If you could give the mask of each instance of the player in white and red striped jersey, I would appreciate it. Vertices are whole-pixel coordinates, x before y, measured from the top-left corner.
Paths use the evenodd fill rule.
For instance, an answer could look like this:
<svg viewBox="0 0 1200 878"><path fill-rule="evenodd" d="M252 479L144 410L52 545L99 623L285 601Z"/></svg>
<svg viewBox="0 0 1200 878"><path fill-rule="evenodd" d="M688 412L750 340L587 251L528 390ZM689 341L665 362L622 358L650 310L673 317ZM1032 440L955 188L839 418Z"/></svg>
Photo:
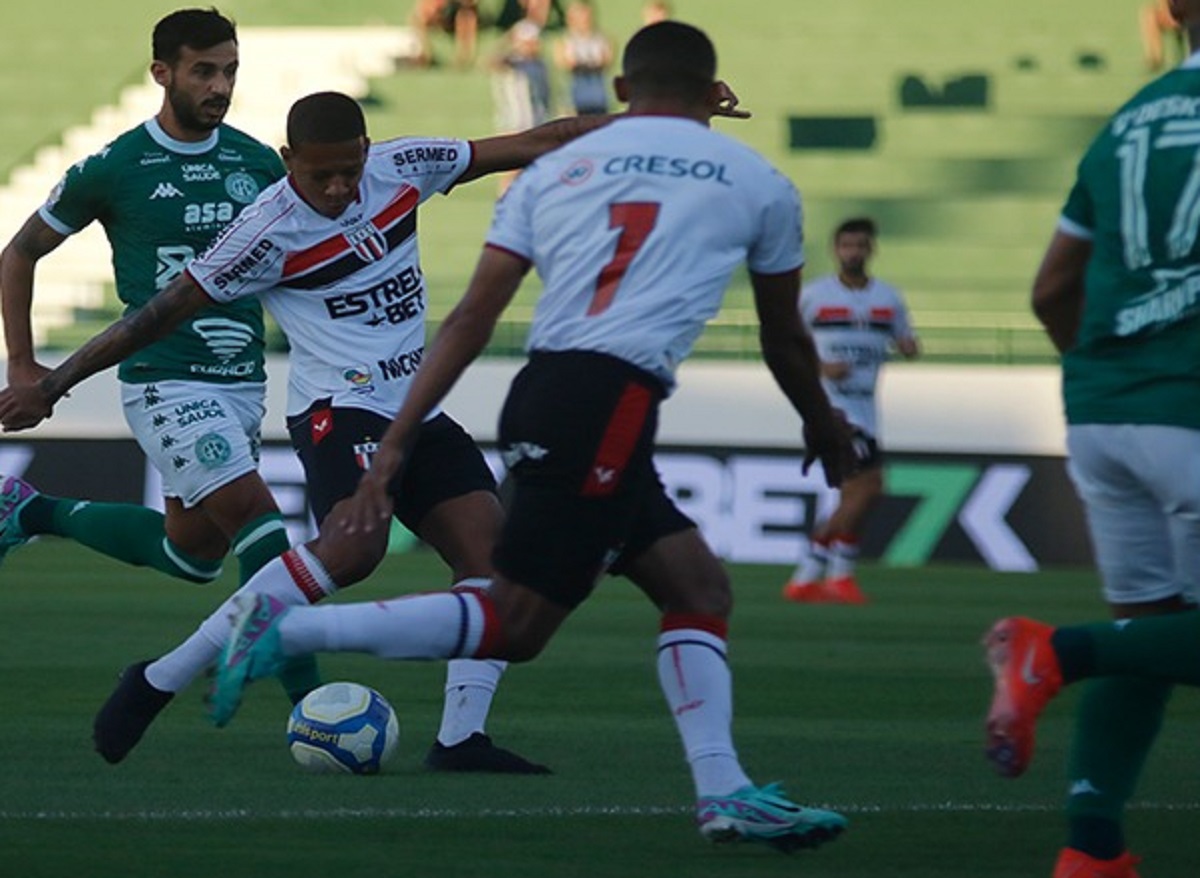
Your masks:
<svg viewBox="0 0 1200 878"><path fill-rule="evenodd" d="M881 367L895 351L907 359L918 357L919 347L903 297L896 288L867 273L867 264L873 253L877 231L873 220L863 217L844 220L834 232L833 248L840 270L806 285L799 299L800 314L814 337L821 361L822 383L833 405L844 413L855 431L862 467L843 481L835 511L825 520L814 523L802 558L784 589L785 598L798 602L866 603L867 599L854 574L864 520L883 492L883 454L878 442L876 390Z"/></svg>
<svg viewBox="0 0 1200 878"><path fill-rule="evenodd" d="M417 253L416 210L430 196L486 174L522 168L537 156L609 121L607 117L561 119L521 133L470 141L411 137L371 145L360 105L345 94L326 92L299 99L289 112L284 160L289 175L263 191L174 282L81 348L19 403L44 413L73 384L142 348L203 307L258 296L272 313L291 343L288 428L303 465L313 514L320 523L335 503L353 492L421 362L424 349L425 287ZM431 411L413 445L410 466L393 481L396 519L441 554L459 588L485 588L502 516L493 476L470 436L444 412ZM425 762L437 770L542 773L548 770L492 743L482 730L504 662L462 661L450 664L442 726ZM312 603L367 576L385 555L387 537L332 543L317 559L301 546L269 562L234 595L267 593L288 603ZM227 620L232 604L225 603L209 619Z"/></svg>
<svg viewBox="0 0 1200 878"><path fill-rule="evenodd" d="M344 649L404 660L484 655L524 661L536 656L606 571L627 576L647 594L661 614L657 661L659 680L684 746L697 794L696 821L701 834L713 841L755 840L785 849L816 846L839 835L847 820L834 812L795 805L774 785L754 785L738 760L732 740L732 682L726 659L726 631L732 599L728 575L692 522L678 510L655 471L653 456L659 405L674 387L676 369L719 304L734 268L748 266L761 326L763 356L782 390L803 419L810 453L834 485L854 459L849 435L821 388L816 350L796 311L802 253L799 199L793 186L755 152L707 127L729 95L715 79L715 50L701 30L670 20L641 30L627 43L616 93L631 106L627 115L537 160L517 178L499 206L471 284L435 339L355 496L330 513L315 546L380 531L391 514L390 479L413 461L407 448L450 387L480 352L532 264L545 282L529 336L530 361L514 380L500 417L499 438L513 486L489 592L463 596L440 592L384 602L288 608L261 597L239 613L238 636L223 659L212 704L218 725L231 719L247 681L270 673L282 655Z"/></svg>

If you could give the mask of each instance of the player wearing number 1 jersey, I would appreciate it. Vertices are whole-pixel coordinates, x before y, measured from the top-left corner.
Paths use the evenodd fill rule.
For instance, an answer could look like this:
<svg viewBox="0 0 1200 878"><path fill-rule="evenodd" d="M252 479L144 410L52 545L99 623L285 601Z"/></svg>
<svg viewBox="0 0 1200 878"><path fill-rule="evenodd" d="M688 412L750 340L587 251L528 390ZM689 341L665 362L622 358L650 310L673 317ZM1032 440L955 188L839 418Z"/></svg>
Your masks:
<svg viewBox="0 0 1200 878"><path fill-rule="evenodd" d="M1200 296L1200 56L1193 54L1179 67L1145 86L1111 117L1086 152L1034 284L1032 306L1062 355L1069 470L1086 510L1093 547L1111 614L1118 619L1180 611L1200 597ZM1159 680L1115 677L1090 681L1082 696L1068 768L1067 839L1056 874L1135 878L1123 832L1124 809L1162 722L1172 686ZM1025 765L1013 763L1004 702L999 693L989 717L989 753L1004 774L1019 774ZM1200 0L1171 0L1172 10L1188 29L1192 46L1200 45ZM993 650L1003 650L998 627L988 641Z"/></svg>
<svg viewBox="0 0 1200 878"><path fill-rule="evenodd" d="M727 575L690 520L675 507L655 471L652 457L659 405L675 386L675 371L720 303L732 271L748 264L761 323L764 356L779 384L804 420L812 458L820 457L835 484L852 455L848 436L820 387L815 349L795 310L802 254L799 200L793 186L756 153L707 127L726 94L714 80L716 54L704 33L677 21L641 29L628 44L616 94L630 103L629 114L539 159L521 174L502 200L469 288L440 330L356 493L327 517L319 542L379 532L392 512L391 478L417 461L411 445L451 385L482 350L497 320L532 264L545 282L528 338L529 361L513 382L500 418L499 441L513 481L512 499L494 556L496 572L488 592L429 594L373 604L285 608L266 599L242 607L238 636L227 649L214 698L214 718L227 723L240 701L243 685L292 656L323 650L367 651L388 658L444 658L468 655L524 660L534 658L606 571L625 575L645 591L663 615L657 651L660 681L683 741L698 795L696 818L702 834L715 841L756 840L787 849L821 844L846 826L839 814L792 804L776 785L755 786L737 760L731 737L732 685L725 657L727 620L732 600Z"/></svg>

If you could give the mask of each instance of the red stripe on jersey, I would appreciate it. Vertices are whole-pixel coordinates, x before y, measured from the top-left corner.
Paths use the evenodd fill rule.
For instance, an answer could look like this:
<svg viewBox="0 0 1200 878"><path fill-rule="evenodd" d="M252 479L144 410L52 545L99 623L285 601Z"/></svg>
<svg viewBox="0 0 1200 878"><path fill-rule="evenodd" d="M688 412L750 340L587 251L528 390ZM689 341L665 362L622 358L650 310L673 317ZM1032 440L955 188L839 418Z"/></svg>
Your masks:
<svg viewBox="0 0 1200 878"><path fill-rule="evenodd" d="M894 309L889 307L874 307L870 309L870 321L891 321L895 315Z"/></svg>
<svg viewBox="0 0 1200 878"><path fill-rule="evenodd" d="M852 309L847 307L831 306L821 306L818 310L815 316L815 322L832 321L843 321L850 320L852 316Z"/></svg>
<svg viewBox="0 0 1200 878"><path fill-rule="evenodd" d="M290 254L285 260L282 272L282 280L300 274L315 266L331 260L350 250L351 246L345 236L339 233L307 249Z"/></svg>
<svg viewBox="0 0 1200 878"><path fill-rule="evenodd" d="M611 417L581 492L582 496L607 496L615 491L640 435L652 402L652 394L648 388L631 382L626 387Z"/></svg>
<svg viewBox="0 0 1200 878"><path fill-rule="evenodd" d="M316 579L293 549L283 554L282 558L286 569L295 584L311 605L320 601L324 596L324 592L318 584Z"/></svg>
<svg viewBox="0 0 1200 878"><path fill-rule="evenodd" d="M727 621L717 616L698 614L674 613L665 613L662 618L660 628L662 632L682 630L697 630L705 632L722 639L727 639L728 625Z"/></svg>
<svg viewBox="0 0 1200 878"><path fill-rule="evenodd" d="M284 263L282 276L285 280L290 277L301 274L318 265L330 261L353 248L343 233L339 233L304 250L289 254ZM378 229L385 230L409 214L419 203L419 192L413 187L405 185L389 203L369 221Z"/></svg>
<svg viewBox="0 0 1200 878"><path fill-rule="evenodd" d="M381 231L385 230L417 207L419 200L419 191L406 183L394 199L379 212L371 221L374 226Z"/></svg>

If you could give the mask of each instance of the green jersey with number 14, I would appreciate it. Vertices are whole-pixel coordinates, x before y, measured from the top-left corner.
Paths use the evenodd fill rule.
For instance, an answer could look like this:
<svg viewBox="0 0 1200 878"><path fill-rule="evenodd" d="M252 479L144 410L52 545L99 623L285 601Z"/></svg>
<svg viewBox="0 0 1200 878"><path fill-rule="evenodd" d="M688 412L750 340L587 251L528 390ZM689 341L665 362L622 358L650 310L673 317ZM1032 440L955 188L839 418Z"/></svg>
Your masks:
<svg viewBox="0 0 1200 878"><path fill-rule="evenodd" d="M127 311L138 308L180 274L189 261L206 249L218 232L255 199L260 191L284 175L282 162L273 150L234 128L222 124L200 143L174 141L153 119L123 134L67 171L38 213L49 225L63 234L73 234L94 221L102 223L111 246L116 290ZM132 384L173 379L224 383L265 380L263 312L257 300L249 299L202 310L165 338L142 349L120 365L119 378Z"/></svg>
<svg viewBox="0 0 1200 878"><path fill-rule="evenodd" d="M1063 388L1068 423L1135 423L1169 425L1200 429L1200 67L1200 59L1195 58L1146 86L1111 118L1081 160L1076 183L1063 210L1060 227L1065 233L1092 239L1094 249L1086 272L1084 313L1076 346L1065 354Z"/></svg>

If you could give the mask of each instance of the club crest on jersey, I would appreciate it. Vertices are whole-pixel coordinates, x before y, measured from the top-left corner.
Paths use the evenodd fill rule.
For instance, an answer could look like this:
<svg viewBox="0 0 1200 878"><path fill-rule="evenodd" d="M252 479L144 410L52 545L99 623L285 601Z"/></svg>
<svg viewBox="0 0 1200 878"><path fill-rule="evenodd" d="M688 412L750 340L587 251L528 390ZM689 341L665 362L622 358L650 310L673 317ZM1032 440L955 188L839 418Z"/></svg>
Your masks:
<svg viewBox="0 0 1200 878"><path fill-rule="evenodd" d="M225 178L225 188L230 197L241 204L251 204L257 197L260 190L257 182L253 176L243 171L236 171Z"/></svg>
<svg viewBox="0 0 1200 878"><path fill-rule="evenodd" d="M343 234L346 240L364 262L373 262L383 258L388 252L387 242L380 230L368 221L354 228L346 230Z"/></svg>
<svg viewBox="0 0 1200 878"><path fill-rule="evenodd" d="M352 446L357 464L364 471L369 470L371 461L374 455L378 450L379 446L377 442L373 441L367 441L367 442L356 444Z"/></svg>

